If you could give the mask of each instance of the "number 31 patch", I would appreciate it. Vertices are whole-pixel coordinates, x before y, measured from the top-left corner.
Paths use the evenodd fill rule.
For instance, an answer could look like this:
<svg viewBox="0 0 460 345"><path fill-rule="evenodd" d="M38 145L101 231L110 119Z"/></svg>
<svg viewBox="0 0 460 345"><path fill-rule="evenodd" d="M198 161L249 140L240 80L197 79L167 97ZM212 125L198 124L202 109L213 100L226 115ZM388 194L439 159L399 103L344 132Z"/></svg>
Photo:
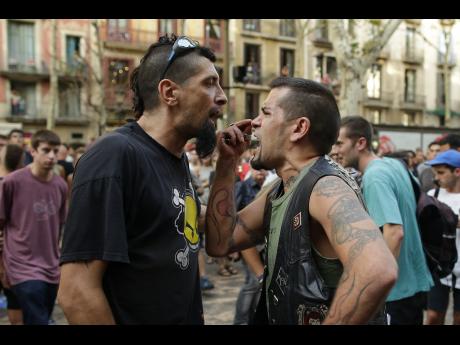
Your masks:
<svg viewBox="0 0 460 345"><path fill-rule="evenodd" d="M293 219L293 230L297 230L302 224L302 214L300 211Z"/></svg>

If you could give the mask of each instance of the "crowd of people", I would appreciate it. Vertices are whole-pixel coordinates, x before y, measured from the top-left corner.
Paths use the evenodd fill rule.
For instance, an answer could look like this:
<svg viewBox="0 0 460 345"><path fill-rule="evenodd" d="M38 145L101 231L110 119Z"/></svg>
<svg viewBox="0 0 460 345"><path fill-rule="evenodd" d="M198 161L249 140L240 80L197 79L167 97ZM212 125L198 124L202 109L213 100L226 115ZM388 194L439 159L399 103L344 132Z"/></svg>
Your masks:
<svg viewBox="0 0 460 345"><path fill-rule="evenodd" d="M232 261L242 260L245 279L235 305L234 324L342 324L415 325L428 324L444 324L450 291L454 291L454 324L460 324L460 264L456 264L451 274L442 278L434 276L427 265L416 216L417 202L410 179L418 179L422 189L450 206L457 215L460 207L460 136L451 133L429 144L425 155L421 150L394 152L381 157L373 151L372 125L362 116L341 116L333 93L316 81L282 76L273 80L259 114L217 131L217 123L228 100L219 82L213 51L184 36L163 36L151 46L132 73L130 82L136 119L87 146L65 145L53 131L41 130L32 135L30 150L23 150L23 132L15 130L0 141L0 218L2 257L0 271L3 289L8 299L8 314L11 324L51 324L56 298L70 324L204 324L202 291L216 288L206 271L206 256L218 265L218 274L225 278L239 273Z"/></svg>

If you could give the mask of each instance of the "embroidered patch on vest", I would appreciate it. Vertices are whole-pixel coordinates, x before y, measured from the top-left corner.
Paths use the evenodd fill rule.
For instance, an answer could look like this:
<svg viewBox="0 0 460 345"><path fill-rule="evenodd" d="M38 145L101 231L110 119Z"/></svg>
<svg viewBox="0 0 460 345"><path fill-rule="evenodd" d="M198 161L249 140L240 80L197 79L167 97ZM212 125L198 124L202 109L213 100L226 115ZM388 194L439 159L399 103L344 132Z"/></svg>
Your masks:
<svg viewBox="0 0 460 345"><path fill-rule="evenodd" d="M301 228L302 222L302 215L300 211L294 218L293 221L293 230L297 230L300 226Z"/></svg>
<svg viewBox="0 0 460 345"><path fill-rule="evenodd" d="M286 293L286 290L288 278L288 276L281 266L278 272L278 274L275 280L279 288L283 295L287 294Z"/></svg>

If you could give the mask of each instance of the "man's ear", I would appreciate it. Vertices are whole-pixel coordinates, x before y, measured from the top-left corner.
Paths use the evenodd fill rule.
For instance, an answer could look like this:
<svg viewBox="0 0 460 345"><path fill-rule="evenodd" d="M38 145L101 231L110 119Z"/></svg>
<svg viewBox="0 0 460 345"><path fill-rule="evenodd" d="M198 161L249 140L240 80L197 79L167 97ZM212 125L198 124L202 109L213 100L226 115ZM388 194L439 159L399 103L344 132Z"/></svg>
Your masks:
<svg viewBox="0 0 460 345"><path fill-rule="evenodd" d="M300 140L305 137L308 133L310 129L311 125L310 120L306 117L301 117L296 119L295 118L295 122L292 126L293 130L290 137L291 141L296 141Z"/></svg>
<svg viewBox="0 0 460 345"><path fill-rule="evenodd" d="M164 103L170 106L172 106L177 105L178 101L178 94L180 89L178 84L168 79L165 79L161 80L158 86L158 91L160 100Z"/></svg>
<svg viewBox="0 0 460 345"><path fill-rule="evenodd" d="M460 177L460 168L455 168L454 172L455 176Z"/></svg>
<svg viewBox="0 0 460 345"><path fill-rule="evenodd" d="M367 141L364 137L360 137L356 142L355 145L359 151L363 151L367 149L368 145Z"/></svg>

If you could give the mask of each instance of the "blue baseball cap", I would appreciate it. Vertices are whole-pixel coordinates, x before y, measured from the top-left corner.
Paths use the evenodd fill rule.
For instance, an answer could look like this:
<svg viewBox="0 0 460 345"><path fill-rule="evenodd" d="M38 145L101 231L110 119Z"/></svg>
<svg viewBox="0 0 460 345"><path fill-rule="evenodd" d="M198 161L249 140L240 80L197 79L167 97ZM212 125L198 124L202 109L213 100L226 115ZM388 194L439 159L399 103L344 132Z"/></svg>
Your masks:
<svg viewBox="0 0 460 345"><path fill-rule="evenodd" d="M460 152L456 150L452 149L439 153L434 159L425 163L431 166L440 165L448 165L456 168L460 168Z"/></svg>

